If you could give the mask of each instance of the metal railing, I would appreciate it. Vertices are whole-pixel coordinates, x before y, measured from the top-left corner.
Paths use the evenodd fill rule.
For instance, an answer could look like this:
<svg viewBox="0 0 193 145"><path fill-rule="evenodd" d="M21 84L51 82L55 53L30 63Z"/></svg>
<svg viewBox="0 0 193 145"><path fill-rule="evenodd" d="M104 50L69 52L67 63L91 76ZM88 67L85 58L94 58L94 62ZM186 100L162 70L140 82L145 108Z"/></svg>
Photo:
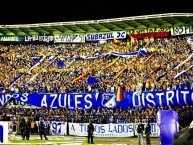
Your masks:
<svg viewBox="0 0 193 145"><path fill-rule="evenodd" d="M64 22L45 23L29 24L10 25L0 25L0 28L22 28L39 27L52 26L69 25L75 25L80 24L78 25L85 24L92 24L105 23L112 22L129 21L135 20L150 19L158 18L175 17L193 17L193 13L166 13L164 14L160 14L148 15L138 16L126 17L118 18L106 19L96 20L80 21Z"/></svg>

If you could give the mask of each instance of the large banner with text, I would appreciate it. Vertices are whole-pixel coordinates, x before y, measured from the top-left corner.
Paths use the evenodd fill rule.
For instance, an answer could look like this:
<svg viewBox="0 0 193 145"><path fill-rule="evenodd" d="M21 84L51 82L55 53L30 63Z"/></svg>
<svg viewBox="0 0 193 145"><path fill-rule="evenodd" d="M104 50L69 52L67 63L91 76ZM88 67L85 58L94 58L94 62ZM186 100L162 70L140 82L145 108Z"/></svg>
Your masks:
<svg viewBox="0 0 193 145"><path fill-rule="evenodd" d="M170 28L166 28L162 27L164 28L153 28L139 29L135 29L127 31L127 34L135 38L139 39L149 37L166 37L170 35Z"/></svg>
<svg viewBox="0 0 193 145"><path fill-rule="evenodd" d="M46 36L48 35L39 36L41 35L25 36L25 37L24 41L27 42L33 42L37 41L38 42L44 42L51 43L49 42L56 43L84 43L85 41L85 34L56 34L54 35Z"/></svg>
<svg viewBox="0 0 193 145"><path fill-rule="evenodd" d="M159 127L157 123L150 123L151 129L151 135L149 136L153 137L157 137L161 134L160 133ZM134 123L134 135L137 136L138 136L137 130L138 124L139 123ZM146 127L147 123L143 123L144 127ZM143 135L145 138L145 133Z"/></svg>
<svg viewBox="0 0 193 145"><path fill-rule="evenodd" d="M125 124L94 124L94 130L95 128L93 135L96 137L131 137L136 136L138 135L136 131L137 129L138 124L136 123L127 123ZM69 123L69 135L82 136L87 136L88 134L87 129L88 123ZM157 123L151 123L151 137L158 137L159 135L159 129ZM146 127L146 124L144 124L144 127Z"/></svg>
<svg viewBox="0 0 193 145"><path fill-rule="evenodd" d="M191 25L187 25L183 26L177 26L171 27L171 35L173 36L178 35L191 34L193 33L193 30Z"/></svg>
<svg viewBox="0 0 193 145"><path fill-rule="evenodd" d="M134 136L134 125L133 123L129 123L127 124L94 124L94 130L93 135L96 137L130 137ZM88 136L87 128L88 124L89 123L69 123L69 133L70 135L81 136Z"/></svg>
<svg viewBox="0 0 193 145"><path fill-rule="evenodd" d="M33 35L31 36L25 36L24 38L24 42L43 42L50 43L54 43L54 36L50 35L51 36L43 35Z"/></svg>
<svg viewBox="0 0 193 145"><path fill-rule="evenodd" d="M123 95L124 97L122 101L117 101L116 99L118 94L116 93L85 93L81 94L77 93L72 93L66 94L68 93L56 94L26 94L28 93L22 94L0 94L0 106L3 106L5 104L12 98L25 103L31 105L44 108L67 108L72 110L79 109L84 109L99 108L97 107L104 108L121 107L126 109L129 107L137 107L142 106L146 107L159 106L170 106L174 105L176 106L193 105L193 90L169 90L165 91L156 91L144 92L140 95L136 92L124 92Z"/></svg>
<svg viewBox="0 0 193 145"><path fill-rule="evenodd" d="M103 40L118 39L122 39L126 38L126 31L118 31L116 32L107 32L103 33L105 32L97 33L92 33L86 34L86 40L89 41L96 41Z"/></svg>
<svg viewBox="0 0 193 145"><path fill-rule="evenodd" d="M129 123L113 124L109 123L111 124L94 124L94 136L97 137L131 137L136 136L138 135L137 131L138 123ZM67 127L67 122L61 121L44 121L44 123L45 127L50 130L48 130L51 135L67 135L67 132L69 132L69 135L80 136L87 136L88 134L87 129L88 123L69 123L69 127ZM151 127L151 137L158 137L160 133L157 123L150 123ZM10 132L10 125L11 123L7 121L5 122L8 122L8 129ZM39 126L40 122L41 121L35 121L36 125ZM146 123L142 123L144 124L144 127L146 127Z"/></svg>
<svg viewBox="0 0 193 145"><path fill-rule="evenodd" d="M85 41L85 34L57 34L59 35L54 35L54 42L57 43L81 43L79 42L84 43Z"/></svg>

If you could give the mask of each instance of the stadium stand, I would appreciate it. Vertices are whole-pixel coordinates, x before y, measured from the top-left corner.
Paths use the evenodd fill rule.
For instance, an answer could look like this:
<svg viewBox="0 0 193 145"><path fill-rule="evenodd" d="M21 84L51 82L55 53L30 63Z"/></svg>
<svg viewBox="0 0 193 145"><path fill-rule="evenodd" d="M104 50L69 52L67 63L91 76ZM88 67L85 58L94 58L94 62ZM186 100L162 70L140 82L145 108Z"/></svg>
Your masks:
<svg viewBox="0 0 193 145"><path fill-rule="evenodd" d="M1 84L1 93L9 93L13 92L18 93L63 93L108 92L108 91L115 92L120 84L121 84L125 91L136 91L137 86L140 86L142 91L166 90L179 89L193 89L191 77L192 67L192 50L190 46L187 42L188 36L178 36L178 37L150 39L146 38L143 40L139 40L139 45L129 47L124 44L117 45L112 42L97 45L93 44L82 44L74 46L72 45L31 45L1 46L2 51L1 56L1 71ZM95 53L101 54L113 52L128 53L138 51L145 46L148 52L147 56L140 55L133 60L130 58L121 58L114 56L107 56L106 58L92 59L82 59L68 60L66 57L78 55L87 56L94 56ZM98 83L89 83L87 78L95 79ZM34 57L41 57L41 60L37 61L33 61L33 55L37 55ZM182 75L176 75L186 69L188 70ZM87 73L89 74L84 77L76 80L75 79ZM182 61L185 61L184 65L178 66ZM126 67L122 74L118 74ZM190 59L186 60L190 55ZM46 54L45 58L43 54Z"/></svg>
<svg viewBox="0 0 193 145"><path fill-rule="evenodd" d="M63 44L57 45L14 45L7 46L1 45L1 70L1 93L66 93L109 92L117 92L118 86L122 85L123 91L137 91L139 88L142 92L147 91L163 90L186 89L193 89L192 74L192 68L188 69L186 73L174 79L177 74L188 68L192 65L192 57L181 66L177 67L180 63L188 58L192 54L192 50L187 41L188 36L177 36L179 37L163 38L155 38L152 42L147 38L138 41L143 45L140 45L128 47L123 44L118 45L111 42L95 46L95 44L77 44L76 46ZM139 49L139 47L147 47L148 53L147 57L142 56L138 57L134 64L130 64L132 59L119 58L114 64L107 68L106 67L114 61L117 57L111 56L107 56L107 58L87 60L78 59L71 63L71 61L61 57L57 57L51 65L50 63L54 60L45 58L39 65L30 70L36 63L32 58L35 53L37 58L37 56L43 57L45 53L49 56L71 56L78 54L92 56L96 49L101 54L113 51L118 52L132 52ZM139 118L147 117L146 112L153 121L155 121L155 113L160 108L146 108L142 114L138 112L141 109L133 109L128 112L123 112L119 115L118 120L113 119L114 122L132 122ZM2 111L1 117L5 116L22 115L34 115L33 117L37 118L35 114L40 116L47 112L45 110L40 114L35 112L41 112L41 110L27 109L21 110L16 108L8 109L4 109L8 111ZM84 119L81 114L87 115L93 118L93 111L83 112L80 110L70 112L71 121L80 122L84 122ZM106 118L111 118L112 114L115 115L117 111L113 110L106 111L100 110L105 113L99 116L105 116L107 122L111 121ZM88 84L88 78L92 78L98 79L98 83ZM72 81L80 76L88 72L90 73L85 77L75 82ZM115 77L125 66L129 66L119 77L115 78ZM105 60L105 63L96 66L101 60ZM52 119L53 115L47 115L43 117ZM37 72L39 75L30 81ZM103 117L96 121L101 123ZM63 115L62 120L68 120ZM135 114L140 115L136 117L131 117ZM188 116L182 113L183 118ZM85 117L88 122L89 117ZM58 64L62 62L62 66ZM180 110L183 108L175 108ZM58 116L58 114L50 113ZM126 119L129 115L130 119ZM153 49L153 52L148 51ZM59 113L62 117L62 112ZM148 61L147 58L151 58ZM69 111L65 111L66 114ZM189 117L193 115L188 115Z"/></svg>
<svg viewBox="0 0 193 145"><path fill-rule="evenodd" d="M192 90L193 86L192 71L193 59L192 55L193 51L192 43L188 42L193 38L192 34L186 34L182 35L161 37L153 37L135 38L129 34L125 40L108 40L103 43L95 42L78 43L70 44L30 44L0 44L0 94L29 93L108 93L116 92L121 88L123 92L136 92L139 94L150 91L177 90ZM179 113L180 125L184 127L190 124L193 119L193 110L191 105L181 107L177 106L161 107L132 107L127 109L117 108L80 109L70 110L66 108L57 109L47 108L45 109L39 108L11 107L5 106L0 109L0 120L9 121L18 120L17 116L27 116L32 118L36 121L43 119L49 121L64 121L82 123L91 120L98 124L113 123L127 123L138 122L138 120L156 122L156 114L158 110L169 109L174 109ZM131 57L124 57L123 55L131 54L137 52L135 56Z"/></svg>

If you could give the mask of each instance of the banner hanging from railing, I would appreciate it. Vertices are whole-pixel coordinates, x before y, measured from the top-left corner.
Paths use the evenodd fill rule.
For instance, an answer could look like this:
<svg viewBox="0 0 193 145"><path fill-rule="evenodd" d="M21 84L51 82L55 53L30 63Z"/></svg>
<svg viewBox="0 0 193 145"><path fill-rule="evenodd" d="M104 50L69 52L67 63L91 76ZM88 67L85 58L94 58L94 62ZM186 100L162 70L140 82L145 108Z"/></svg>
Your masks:
<svg viewBox="0 0 193 145"><path fill-rule="evenodd" d="M103 40L118 39L122 39L126 38L126 31L118 31L116 32L110 32L102 33L104 32L100 33L90 33L86 34L86 40L89 41L96 41Z"/></svg>
<svg viewBox="0 0 193 145"><path fill-rule="evenodd" d="M129 123L125 124L93 124L94 126L94 130L93 135L96 137L133 137L134 135L134 124L132 123ZM88 136L87 128L88 124L89 123L69 123L69 135L82 136Z"/></svg>
<svg viewBox="0 0 193 145"><path fill-rule="evenodd" d="M170 28L149 28L145 29L136 29L127 31L127 34L135 38L139 39L149 37L149 38L152 37L166 37L170 35Z"/></svg>
<svg viewBox="0 0 193 145"><path fill-rule="evenodd" d="M1 36L0 38L0 42L23 42L23 37L17 36Z"/></svg>
<svg viewBox="0 0 193 145"><path fill-rule="evenodd" d="M136 136L138 135L137 131L138 123L128 123L124 124L93 124L95 129L93 135L96 137L131 137ZM82 136L86 136L88 135L87 130L88 123L69 123L69 135ZM158 137L160 133L159 128L157 124L158 123L150 123L151 127L151 137ZM144 124L144 126L145 128L147 124L146 123L142 123ZM145 134L144 135L145 137Z"/></svg>
<svg viewBox="0 0 193 145"><path fill-rule="evenodd" d="M146 107L159 106L170 106L174 105L176 106L193 105L193 90L168 90L166 91L156 91L144 92L140 95L136 92L124 92L123 95L123 100L121 101L117 101L116 99L119 94L115 93L83 93L77 94L79 93L73 94L75 93L64 94L66 93L60 94L6 94L0 94L0 106L2 106L8 102L12 97L17 100L25 103L31 105L44 108L67 108L73 110L78 109L76 108L82 109L84 109L99 108L97 107L104 108L121 107L125 109L129 107L137 107L142 106Z"/></svg>
<svg viewBox="0 0 193 145"><path fill-rule="evenodd" d="M85 34L56 34L54 35L48 35L50 36L44 35L43 36L37 35L29 36L25 36L24 41L27 42L40 42L55 43L84 43L85 41Z"/></svg>
<svg viewBox="0 0 193 145"><path fill-rule="evenodd" d="M38 35L34 35L30 36L25 36L24 41L27 42L36 42L34 41L41 42L45 42L49 43L52 42L53 44L54 40L54 36L50 35L51 36L43 35L44 36Z"/></svg>
<svg viewBox="0 0 193 145"><path fill-rule="evenodd" d="M184 26L177 26L171 27L171 34L172 36L179 35L189 34L193 33L193 30L191 25L188 25Z"/></svg>
<svg viewBox="0 0 193 145"><path fill-rule="evenodd" d="M149 136L154 137L158 137L160 133L159 127L157 123L150 123L151 129L151 135ZM134 130L133 128L134 132L134 135L137 136L138 136L137 130L138 124L139 123L134 123ZM147 123L141 123L145 126L143 127L146 127ZM143 135L145 138L145 133Z"/></svg>
<svg viewBox="0 0 193 145"><path fill-rule="evenodd" d="M44 124L46 128L48 128L51 135L67 135L67 122L57 121L44 121ZM40 123L40 122L41 121L37 121L35 122L38 127Z"/></svg>
<svg viewBox="0 0 193 145"><path fill-rule="evenodd" d="M57 43L84 43L85 41L85 34L58 34L56 35L55 33L54 38L54 42Z"/></svg>

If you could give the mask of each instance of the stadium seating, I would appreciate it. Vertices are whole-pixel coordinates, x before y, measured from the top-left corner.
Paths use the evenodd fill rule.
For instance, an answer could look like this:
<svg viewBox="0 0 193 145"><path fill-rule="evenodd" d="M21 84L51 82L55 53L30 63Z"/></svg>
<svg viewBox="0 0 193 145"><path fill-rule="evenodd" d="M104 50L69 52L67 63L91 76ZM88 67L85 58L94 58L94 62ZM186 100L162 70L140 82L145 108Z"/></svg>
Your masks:
<svg viewBox="0 0 193 145"><path fill-rule="evenodd" d="M187 89L193 89L192 70L192 50L190 46L187 42L187 36L182 36L178 37L150 39L147 38L139 40L137 44L128 47L125 42L117 44L112 41L102 44L93 43L77 44L59 44L51 45L47 44L35 45L0 45L0 91L2 94L7 93L63 93L108 92L117 92L118 86L122 85L123 91L145 91L164 90ZM113 109L99 109L94 111L88 110L82 110L70 111L66 109L50 109L52 110L44 109L4 108L0 110L0 114L1 120L11 120L18 115L29 116L34 117L37 121L41 116L46 120L60 120L76 122L84 122L96 117L95 123L105 123L112 122L117 123L136 122L140 119L145 121L149 118L152 122L156 122L156 112L161 109L166 109L168 108L155 107L150 108L130 108L127 110L122 111L121 108ZM126 53L130 53L138 51L143 48L147 49L147 55L142 55L140 54L134 57L125 58L112 55L106 55L104 58L100 57L93 59L83 59L79 56L91 57L94 56L96 57L100 55L112 52ZM181 126L189 124L188 120L192 120L193 118L192 106L188 106L186 107L174 107L173 109L179 112ZM187 112L190 108L191 112Z"/></svg>
<svg viewBox="0 0 193 145"><path fill-rule="evenodd" d="M136 91L136 88L143 90L141 91L166 90L182 88L185 89L193 89L192 76L192 54L191 56L192 51L190 46L187 42L187 36L181 36L183 37L159 38L152 41L143 40L139 40L138 45L128 46L124 43L118 45L112 42L110 42L103 44L97 44L91 43L71 45L67 44L51 45L20 45L0 46L1 50L0 61L1 59L0 69L4 71L0 71L0 79L1 93L19 92L22 93L26 92L30 93L39 92L39 93L44 92L48 93L55 92L98 92L115 91L120 84L123 86L124 91ZM93 59L82 59L77 56L92 56L99 55L111 52L129 53L139 51L140 48L146 48L148 52L147 56L140 55L134 58L126 58L109 55L103 58ZM88 82L91 76L98 83Z"/></svg>

